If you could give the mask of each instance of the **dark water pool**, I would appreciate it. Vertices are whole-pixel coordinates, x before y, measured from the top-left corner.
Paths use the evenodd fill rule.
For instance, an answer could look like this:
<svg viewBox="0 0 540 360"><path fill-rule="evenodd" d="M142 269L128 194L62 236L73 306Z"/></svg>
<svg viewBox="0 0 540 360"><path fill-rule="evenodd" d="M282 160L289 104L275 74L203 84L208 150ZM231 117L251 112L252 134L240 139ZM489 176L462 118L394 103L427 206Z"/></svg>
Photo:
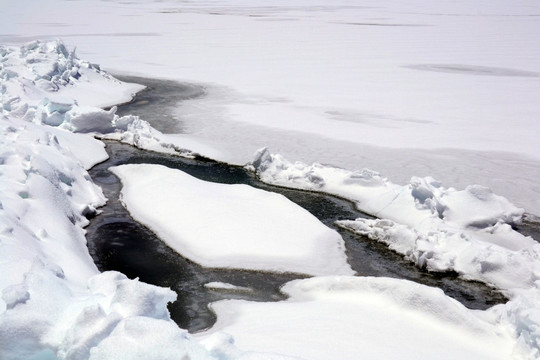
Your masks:
<svg viewBox="0 0 540 360"><path fill-rule="evenodd" d="M134 221L118 200L120 181L107 170L110 166L131 163L144 163L159 164L184 171L202 180L231 184L245 184L269 191L280 193L312 213L323 223L339 231L345 241L348 260L352 268L361 276L381 276L405 279L440 288L469 308L484 309L507 300L500 293L480 283L461 280L454 273L434 274L422 271L383 245L334 226L334 221L368 216L356 210L350 202L333 196L272 186L260 182L242 168L203 159L188 159L145 151L115 142L107 142L107 150L111 158L89 170L93 180L103 189L108 201L101 214L92 220L88 228L87 239L90 252L100 271L117 270L132 278L138 277L144 282L169 287L178 293L178 300L169 306L172 318L182 327L194 332L210 327L215 321L215 316L207 307L208 303L222 299L244 299L256 301L278 301L284 298L279 289L285 282L306 276L299 274L281 274L253 271L204 268L177 254L155 236L151 231ZM130 103L119 106L117 115L133 114L140 116L162 132L182 132L182 120L173 116L174 106L182 100L204 95L205 89L196 85L135 77L118 77L125 81L140 83L148 87ZM230 283L244 288L239 290L212 290L203 285L214 281Z"/></svg>
<svg viewBox="0 0 540 360"><path fill-rule="evenodd" d="M93 219L87 230L88 248L100 271L119 270L131 278L137 277L146 282L171 288L178 293L178 300L170 306L171 317L182 327L194 332L207 328L215 322L215 315L207 309L208 303L222 299L238 298L259 301L274 301L284 299L279 289L285 282L306 276L299 274L281 274L253 271L204 268L177 254L155 236L150 230L134 221L118 199L121 184L118 179L107 170L110 166L131 163L145 163L160 164L181 170L203 180L224 183L242 183L266 190L280 193L309 211L327 225L339 231L345 240L348 260L352 268L361 276L382 276L406 279L441 288L469 308L483 309L506 300L501 294L482 284L461 280L454 274L433 274L422 271L383 245L334 226L335 221L341 219L352 219L366 215L356 210L350 202L327 195L266 185L258 181L242 168L205 160L194 160L144 151L117 142L107 142L107 150L111 156L109 160L94 167L90 172L93 179L102 188L109 201L100 215ZM247 288L240 291L207 289L204 284L214 281L225 282Z"/></svg>

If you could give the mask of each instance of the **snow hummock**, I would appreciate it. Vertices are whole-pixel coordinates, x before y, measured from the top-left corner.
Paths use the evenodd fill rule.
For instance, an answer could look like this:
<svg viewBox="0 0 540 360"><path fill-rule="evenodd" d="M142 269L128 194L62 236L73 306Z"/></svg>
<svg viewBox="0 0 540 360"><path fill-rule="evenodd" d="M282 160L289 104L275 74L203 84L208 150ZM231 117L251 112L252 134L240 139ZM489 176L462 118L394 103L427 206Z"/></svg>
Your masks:
<svg viewBox="0 0 540 360"><path fill-rule="evenodd" d="M71 109L72 105L77 103L91 107L106 107L131 100L134 94L144 88L140 85L123 83L115 79L97 65L78 59L74 50L69 51L61 41L42 42L34 41L18 47L2 47L1 56L0 78L3 80L2 95L10 94L11 98L3 98L2 102L4 109L16 110L12 107L21 104L35 105L42 103L42 110L48 112L46 122L52 123L59 122L62 115Z"/></svg>
<svg viewBox="0 0 540 360"><path fill-rule="evenodd" d="M531 287L538 278L540 250L540 244L530 237L524 236L513 230L511 225L520 222L524 211L516 207L503 197L494 194L490 189L477 185L472 185L463 190L443 187L441 183L430 177L423 178L413 177L408 185L396 185L372 170L351 171L317 164L307 165L299 162L291 163L279 155L272 154L265 148L258 152L249 168L255 171L262 180L272 184L324 192L344 197L354 201L358 209L379 218L337 221L338 225L387 244L394 250L404 254L420 267L433 271L455 271L467 278L483 281L504 289Z"/></svg>
<svg viewBox="0 0 540 360"><path fill-rule="evenodd" d="M166 304L176 298L171 290L146 284L116 272L99 273L85 247L84 226L105 200L100 189L93 184L86 170L106 157L102 144L91 136L116 138L138 146L189 155L178 143L169 143L145 121L134 116L118 117L114 107L108 110L98 108L126 101L141 87L119 82L97 66L80 60L59 41L45 43L34 42L18 47L0 47L0 214L0 270L7 275L0 278L0 355L2 359L39 358L52 359L159 358L230 359L285 358L290 356L335 358L357 358L361 350L367 357L418 358L419 352L427 357L536 359L540 357L540 290L538 244L512 230L511 225L520 221L523 211L483 186L473 185L461 190L446 188L431 177L413 177L408 185L397 185L372 170L351 171L315 164L290 163L280 156L261 150L251 166L265 182L340 195L356 202L358 208L375 215L380 219L343 221L340 225L386 243L423 267L436 271L457 271L462 277L487 282L505 291L511 301L486 311L469 311L437 290L400 280L332 276L291 282L282 289L291 299L280 303L257 303L228 300L214 304L219 324L198 340L171 322ZM126 188L148 177L148 190L163 181L172 183L155 193L182 215L174 220L186 226L199 225L198 234L203 238L211 231L218 235L215 239L205 238L218 259L199 258L214 264L256 254L254 265L279 271L296 271L317 274L350 274L340 237L282 198L254 189L203 183L175 170L142 166L144 175L136 172L136 167L117 167L117 173L135 171L126 182ZM255 229L284 236L297 235L304 237L286 245L291 254L284 254L267 243L263 249L274 252L275 258L264 256L244 238L235 239L218 225L229 224L238 213L243 216L235 221L248 233L270 219L272 227ZM124 201L142 202L145 193L124 194ZM148 226L168 231L168 226L152 219ZM234 247L219 243L219 235L230 241L238 240ZM256 103L246 103L238 112L245 115ZM154 200L151 205L160 212L168 209ZM190 251L201 250L200 244L190 242ZM301 228L290 224L292 218L305 224ZM174 202L177 193L188 198ZM285 221L281 230L276 219ZM162 215L171 220L172 212Z"/></svg>
<svg viewBox="0 0 540 360"><path fill-rule="evenodd" d="M112 172L119 176L123 185L121 193L122 202L136 220L147 226L172 248L184 256L206 267L241 268L245 269L303 273L312 275L349 274L353 273L346 260L343 240L337 232L327 227L308 212L281 195L253 188L247 185L229 185L203 181L181 171L160 165L142 164L130 164L111 168Z"/></svg>
<svg viewBox="0 0 540 360"><path fill-rule="evenodd" d="M286 301L274 303L263 303L240 300L224 300L211 304L219 320L211 330L197 336L205 342L212 341L213 333L217 331L231 334L240 348L255 351L270 351L311 360L323 359L434 359L503 359L520 358L526 354L526 350L514 347L515 341L506 328L497 326L493 316L469 310L456 301L446 296L440 289L432 288L407 281L387 278L353 277L320 277L304 280L297 280L287 283L282 289L289 297Z"/></svg>
<svg viewBox="0 0 540 360"><path fill-rule="evenodd" d="M132 90L141 87L119 82L98 67L78 60L74 52L68 52L61 42L34 42L21 47L0 47L1 106L0 111L0 273L0 358L4 360L39 359L216 359L209 351L215 351L217 345L207 349L170 319L167 304L176 299L176 293L168 289L146 284L114 271L99 273L87 250L84 226L106 201L100 188L93 183L86 169L107 158L103 144L87 133L125 131L124 121L142 124L142 120L130 117L119 118L113 111L100 110L96 105L112 104L128 100ZM219 349L235 355L224 359L240 359L246 354L231 343L221 343ZM267 354L255 354L264 359Z"/></svg>
<svg viewBox="0 0 540 360"><path fill-rule="evenodd" d="M272 154L265 148L256 153L253 161L247 168L255 171L262 180L272 184L334 194L354 201L357 208L379 218L371 219L340 220L335 223L339 226L388 245L391 249L404 255L418 266L434 272L455 272L465 279L481 281L504 291L511 299L509 303L496 307L497 316L511 324L517 337L533 349L530 356L539 356L540 350L535 340L540 334L537 329L540 322L540 304L532 299L540 299L540 244L531 237L523 235L512 229L512 225L521 221L523 211L485 187L472 185L463 190L443 187L441 183L430 177L422 178L414 177L407 186L394 184L376 172L368 169L352 171L316 164L308 165L300 162L292 163L277 154Z"/></svg>

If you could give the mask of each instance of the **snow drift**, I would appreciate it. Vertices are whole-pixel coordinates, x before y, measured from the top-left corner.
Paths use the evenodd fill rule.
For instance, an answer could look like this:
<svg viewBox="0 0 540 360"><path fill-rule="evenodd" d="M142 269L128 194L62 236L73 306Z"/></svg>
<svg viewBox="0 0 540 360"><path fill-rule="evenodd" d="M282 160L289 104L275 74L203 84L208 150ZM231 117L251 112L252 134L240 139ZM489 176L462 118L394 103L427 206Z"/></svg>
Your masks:
<svg viewBox="0 0 540 360"><path fill-rule="evenodd" d="M0 359L133 359L142 357L150 359L216 359L208 350L170 320L166 305L177 298L173 291L129 279L125 275L115 272L98 272L87 250L84 227L105 201L101 189L94 185L86 169L107 158L102 143L87 135L74 133L69 131L89 132L124 131L127 123L145 124L133 117L119 118L111 111L105 111L92 106L122 102L141 86L120 83L94 65L78 60L73 52L68 52L61 42L34 42L20 48L0 47L1 106L0 111L0 272L4 274L0 278ZM235 355L228 358L240 358L245 354L230 343L214 344L213 351L225 351Z"/></svg>
<svg viewBox="0 0 540 360"><path fill-rule="evenodd" d="M122 201L134 218L151 229L172 248L184 256L206 267L219 267L286 272L295 272L313 275L344 274L354 274L346 260L344 242L338 233L322 224L311 214L281 195L261 190L245 185L231 185L208 182L197 179L181 171L158 165L143 164L139 165L131 164L112 168L113 173L120 177L123 185L121 193Z"/></svg>
<svg viewBox="0 0 540 360"><path fill-rule="evenodd" d="M465 308L459 303L448 297L440 290L402 280L383 278L357 277L320 277L293 281L284 286L283 291L290 296L287 301L275 303L260 303L241 300L223 300L211 305L218 316L217 324L209 332L196 336L205 339L216 330L231 334L239 347L256 351L273 351L312 360L333 358L346 359L387 359L391 358L408 359L506 359L523 357L522 349L515 349L513 336L506 329L498 327L488 318L482 319L482 312L476 313Z"/></svg>
<svg viewBox="0 0 540 360"><path fill-rule="evenodd" d="M439 271L458 270L462 276L489 282L508 292L511 302L483 312L467 310L438 291L409 283L386 279L332 278L314 279L288 284L284 289L292 298L283 304L263 304L224 302L214 305L220 319L219 326L201 341L181 330L170 319L165 305L176 297L170 290L142 283L115 272L99 274L86 250L83 226L105 200L85 170L106 157L101 144L90 135L115 138L143 147L178 153L183 151L179 144L170 142L146 122L133 116L117 117L114 108L107 111L99 108L128 100L141 87L118 82L97 66L80 60L60 42L33 42L23 47L0 47L1 108L0 133L0 268L5 275L0 280L0 358L7 359L33 358L62 359L151 358L235 359L280 358L313 355L298 351L298 346L333 337L332 355L355 351L354 341L338 342L346 334L324 327L340 318L351 329L356 315L369 316L379 325L378 338L366 344L365 352L375 354L392 324L376 321L380 317L400 326L402 339L391 338L402 345L391 354L417 354L418 346L407 346L409 336L426 334L421 325L428 325L440 334L437 344L448 347L448 337L467 345L462 349L447 349L459 357L502 356L520 358L539 358L540 318L538 280L538 250L535 242L514 232L510 224L519 221L522 211L485 188L473 186L461 191L444 188L431 178L414 178L407 186L399 186L368 170L354 172L318 165L291 164L277 155L262 150L251 165L263 180L275 184L333 193L356 201L359 208L384 219L347 222L341 225L395 245L395 249L407 255L420 266ZM318 331L313 339L294 339L295 344L274 341L287 332L275 320L278 314L288 314L296 321L287 323L293 333ZM259 327L261 315L267 320L259 330L266 335L255 340L247 339L255 317ZM473 334L485 340L489 347L480 349L466 337ZM434 345L415 338L427 353ZM232 332L233 338L225 334L219 329ZM381 310L380 303L390 305ZM388 320L388 311L395 315ZM271 351L273 355L258 352Z"/></svg>

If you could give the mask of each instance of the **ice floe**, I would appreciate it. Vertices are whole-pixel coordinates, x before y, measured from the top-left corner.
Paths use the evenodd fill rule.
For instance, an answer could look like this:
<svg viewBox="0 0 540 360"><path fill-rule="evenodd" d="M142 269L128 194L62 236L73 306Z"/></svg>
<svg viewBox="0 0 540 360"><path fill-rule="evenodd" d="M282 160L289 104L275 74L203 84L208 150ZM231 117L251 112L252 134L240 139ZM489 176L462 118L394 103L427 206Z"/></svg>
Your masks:
<svg viewBox="0 0 540 360"><path fill-rule="evenodd" d="M182 153L181 145L167 142L141 118L116 116L115 111L98 108L126 101L141 87L118 82L97 66L80 60L58 41L46 43L35 42L19 47L1 47L0 172L0 289L0 359L42 358L47 359L189 358L200 359L357 358L361 352L367 357L418 358L418 354L440 358L538 358L540 333L537 244L513 231L510 224L519 221L523 211L486 189L475 185L460 191L444 187L430 178L415 178L406 186L395 185L371 170L352 172L320 165L293 164L262 150L251 166L266 182L332 193L352 199L362 209L384 219L342 223L377 240L383 239L421 266L437 271L456 270L462 275L491 283L508 292L511 301L486 311L469 311L437 290L400 280L345 277L327 277L291 282L282 289L291 299L281 303L269 304L230 300L213 304L219 318L216 327L196 339L171 321L166 305L177 296L171 290L149 285L116 272L98 272L85 246L84 227L105 200L100 189L93 184L86 170L106 157L102 145L92 135L115 138L143 147ZM338 235L280 197L248 188L203 183L175 170L140 165L115 168L117 173L133 171L135 175L126 182L127 188L139 180L148 180L146 190L125 195L123 201L144 200L144 192L163 181L171 183L155 192L163 201L161 208L154 198L151 206L170 220L175 214L164 205L175 203L178 219L191 230L187 236L221 234L237 215L235 231L249 230L239 243L215 245L215 239L207 238L217 259L207 259L209 266L237 261L239 249L244 259L253 256L253 265L280 271L296 271L314 274L350 274ZM289 257L266 243L264 248L248 247L248 235L277 234L284 242L292 235L300 237L295 244L286 243ZM169 229L152 218L147 225L158 224L156 232ZM263 257L265 251L275 251L275 258ZM223 260L217 256L225 250L231 250ZM290 223L302 220L302 228ZM468 243L471 251L460 251ZM189 212L198 207L199 214Z"/></svg>
<svg viewBox="0 0 540 360"><path fill-rule="evenodd" d="M479 359L504 359L519 358L526 354L526 350L515 347L513 336L507 329L498 326L494 316L490 317L467 309L454 300L447 297L441 290L398 279L359 277L320 277L289 282L282 290L290 296L288 300L276 303L262 303L239 300L224 300L212 304L212 309L217 312L218 320L213 329L196 336L203 339L203 343L213 341L214 331L224 332L232 335L238 347L253 351L270 351L311 360L332 358L347 359L425 359L429 358L446 359L470 358Z"/></svg>
<svg viewBox="0 0 540 360"><path fill-rule="evenodd" d="M170 320L167 304L177 298L173 291L133 280L118 272L99 273L87 250L84 227L105 201L101 189L94 184L86 170L107 157L102 143L88 135L69 132L84 129L88 131L103 130L103 124L114 118L114 111L105 112L93 106L106 100L114 103L123 101L134 87L117 81L94 66L86 68L60 42L44 43L35 42L20 48L1 48L2 64L2 104L0 115L0 273L0 358L8 360L31 359L131 359L143 357L150 359L176 359L180 358L215 359L208 350ZM85 80L83 68L93 71L95 76L81 93L87 95L79 98L77 88ZM59 94L73 101L56 103L37 97L46 95L50 99L57 99ZM105 98L97 98L86 92L92 87L99 93L106 94ZM75 122L65 121L74 109L80 115ZM220 347L241 356L243 352L230 345Z"/></svg>
<svg viewBox="0 0 540 360"><path fill-rule="evenodd" d="M151 229L172 248L184 256L204 266L305 273L312 275L353 274L346 260L343 241L338 233L322 224L311 214L281 195L253 188L247 185L231 185L208 182L197 179L181 171L158 165L143 164L139 165L132 164L119 166L111 169L122 181L122 201L134 218Z"/></svg>

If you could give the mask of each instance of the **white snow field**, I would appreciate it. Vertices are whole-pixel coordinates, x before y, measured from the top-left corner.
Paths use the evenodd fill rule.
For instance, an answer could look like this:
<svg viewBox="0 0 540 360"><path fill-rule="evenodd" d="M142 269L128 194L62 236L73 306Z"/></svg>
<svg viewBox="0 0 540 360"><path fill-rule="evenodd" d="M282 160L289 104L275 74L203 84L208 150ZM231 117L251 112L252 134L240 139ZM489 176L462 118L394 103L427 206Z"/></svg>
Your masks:
<svg viewBox="0 0 540 360"><path fill-rule="evenodd" d="M310 213L281 195L253 188L247 185L228 185L203 181L183 172L160 165L144 164L130 164L111 168L112 172L120 178L123 184L121 194L122 201L134 219L148 227L172 248L184 256L206 267L231 268L285 272L294 272L315 275L341 274L348 275L355 274L347 262L343 240L337 232L327 227Z"/></svg>
<svg viewBox="0 0 540 360"><path fill-rule="evenodd" d="M473 184L462 190L446 188L431 177L421 178L413 177L408 185L396 185L372 170L350 171L316 164L308 165L299 162L291 163L279 155L270 154L267 149L262 149L248 167L256 172L263 181L272 184L334 194L354 201L357 208L378 218L373 220L364 218L337 221L340 226L385 243L392 249L406 256L420 267L433 271L455 271L464 277L492 284L501 289L526 288L534 286L540 275L540 244L531 237L523 235L512 229L511 225L521 221L523 210L513 205L505 198L495 194L488 188Z"/></svg>
<svg viewBox="0 0 540 360"><path fill-rule="evenodd" d="M340 0L330 2L322 0L268 1L231 0L186 2L168 1L75 1L41 0L28 8L24 2L2 0L0 42L18 44L34 39L62 39L71 47L77 47L79 54L117 72L200 83L206 85L207 97L181 104L177 111L186 130L219 151L220 159L240 164L248 162L255 150L265 146L293 161L316 162L354 170L366 167L381 172L394 183L405 184L413 176L433 176L448 187L464 188L472 184L487 186L532 214L540 215L540 145L538 131L540 81L539 2L535 0L456 1Z"/></svg>
<svg viewBox="0 0 540 360"><path fill-rule="evenodd" d="M540 295L538 244L510 229L524 211L540 215L540 144L537 139L540 84L539 4L535 1L366 1L256 2L235 0L214 2L85 1L79 2L48 0L32 3L1 0L0 73L0 270L0 359L103 359L136 358L247 359L299 357L357 357L414 358L420 351L428 357L540 359ZM86 217L106 200L85 171L107 155L93 135L120 139L144 148L190 155L179 137L162 134L140 119L97 108L127 101L141 86L118 83L98 66L80 60L61 43L23 42L59 37L85 57L120 72L205 84L207 96L181 104L177 111L190 135L202 142L198 149L213 149L213 157L242 165L252 160L254 150L268 145L279 156L262 150L250 165L265 181L338 194L352 199L360 208L379 216L378 220L343 222L344 226L390 245L422 267L437 271L455 270L463 277L485 281L505 291L511 301L484 311L469 311L434 289L403 281L346 277L314 278L285 285L290 300L278 304L229 301L214 304L219 319L216 328L196 339L170 321L165 304L175 298L173 291L141 283L114 272L99 274L85 248L84 229ZM351 341L349 331L366 329ZM426 341L427 327L438 336ZM368 167L382 172L388 179L371 170L356 170Z"/></svg>
<svg viewBox="0 0 540 360"><path fill-rule="evenodd" d="M286 301L274 303L261 303L242 300L223 300L212 304L212 309L217 313L218 321L210 331L195 335L207 345L212 343L215 330L232 335L237 346L253 350L283 353L306 359L320 360L333 359L368 359L372 360L399 359L511 359L514 354L514 340L508 332L479 317L456 301L444 295L441 290L427 287L407 281L385 278L355 277L318 277L305 280L296 280L285 285L283 291L290 296Z"/></svg>
<svg viewBox="0 0 540 360"><path fill-rule="evenodd" d="M34 42L22 48L0 47L1 108L0 121L0 354L1 360L40 359L216 359L208 350L170 320L166 305L177 297L173 291L132 280L117 272L99 273L88 252L83 227L89 223L85 216L96 212L96 208L106 202L101 189L94 185L86 169L107 158L102 143L85 134L74 133L66 130L88 132L93 127L98 131L121 129L128 123L141 121L133 117L121 118L91 105L125 101L137 87L114 80L106 73L78 59L73 52L67 52L63 44ZM245 353L224 342L220 349L236 354L233 358L241 358ZM81 89L94 89L97 94L108 92L106 99Z"/></svg>

